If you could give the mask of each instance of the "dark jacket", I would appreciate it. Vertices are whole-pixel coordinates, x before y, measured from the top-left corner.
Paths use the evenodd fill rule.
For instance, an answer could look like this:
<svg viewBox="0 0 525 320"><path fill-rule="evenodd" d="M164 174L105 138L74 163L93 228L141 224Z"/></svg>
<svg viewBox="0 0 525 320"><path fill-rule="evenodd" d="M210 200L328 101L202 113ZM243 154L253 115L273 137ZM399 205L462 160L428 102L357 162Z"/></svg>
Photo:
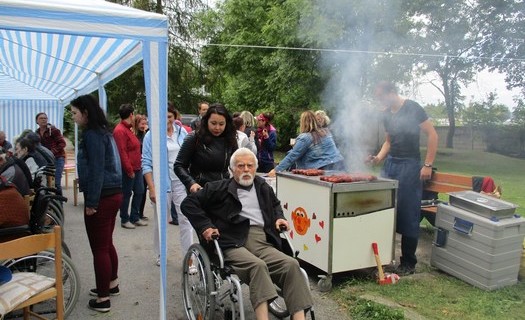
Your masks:
<svg viewBox="0 0 525 320"><path fill-rule="evenodd" d="M257 154L258 160L260 165L264 163L265 164L271 164L273 167L274 161L274 157L273 152L276 148L277 144L277 132L273 126L267 127L268 133L268 138L264 139L260 130L257 131L256 136L257 150L258 150Z"/></svg>
<svg viewBox="0 0 525 320"><path fill-rule="evenodd" d="M15 185L22 196L29 195L31 194L31 187L33 183L31 173L29 169L23 160L15 157L11 157L5 160L7 161L0 167L0 174Z"/></svg>
<svg viewBox="0 0 525 320"><path fill-rule="evenodd" d="M237 145L230 148L226 148L226 142L224 137L214 137L208 145L196 139L195 132L191 132L186 137L181 147L174 165L174 171L188 191L193 184L197 183L204 187L207 182L221 180L229 177L228 169L230 158L237 147Z"/></svg>
<svg viewBox="0 0 525 320"><path fill-rule="evenodd" d="M79 145L77 160L77 164L79 188L81 192L84 192L85 206L88 207L97 208L101 196L117 193L121 189L122 175L119 154L113 138L110 132L106 132L88 129L83 132L81 141Z"/></svg>
<svg viewBox="0 0 525 320"><path fill-rule="evenodd" d="M181 211L189 220L200 237L207 228L217 228L220 234L219 243L222 249L234 247L240 247L244 245L247 237L250 226L250 220L238 214L242 207L237 195L237 184L233 178L208 183L203 189L186 197L181 204ZM254 184L264 220L264 229L269 243L273 244L276 248L281 249L281 239L278 232L275 227L275 223L277 219L285 219L280 202L277 198L272 188L267 184L263 178L256 176L254 180Z"/></svg>
<svg viewBox="0 0 525 320"><path fill-rule="evenodd" d="M41 140L41 144L50 150L56 158L61 158L59 157L65 158L66 155L65 152L66 143L60 130L52 125L48 124L47 129L41 134L39 128L34 131L40 136Z"/></svg>

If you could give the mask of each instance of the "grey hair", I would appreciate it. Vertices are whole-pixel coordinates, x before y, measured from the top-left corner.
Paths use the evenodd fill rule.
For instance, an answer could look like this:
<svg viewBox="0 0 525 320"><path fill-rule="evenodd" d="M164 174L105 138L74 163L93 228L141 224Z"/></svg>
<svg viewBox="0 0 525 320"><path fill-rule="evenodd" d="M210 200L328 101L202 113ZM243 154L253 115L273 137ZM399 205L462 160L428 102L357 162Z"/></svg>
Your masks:
<svg viewBox="0 0 525 320"><path fill-rule="evenodd" d="M230 169L233 170L234 166L235 166L237 157L239 156L243 156L248 155L252 156L255 162L255 167L258 168L258 160L254 153L250 149L243 147L238 149L232 154L232 155L230 159Z"/></svg>

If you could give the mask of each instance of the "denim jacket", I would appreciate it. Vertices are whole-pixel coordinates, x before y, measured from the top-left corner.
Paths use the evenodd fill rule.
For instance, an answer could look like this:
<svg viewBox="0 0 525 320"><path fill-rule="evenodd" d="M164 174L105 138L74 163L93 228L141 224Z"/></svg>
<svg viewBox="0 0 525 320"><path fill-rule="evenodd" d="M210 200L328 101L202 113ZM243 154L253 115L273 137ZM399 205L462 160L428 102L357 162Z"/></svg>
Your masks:
<svg viewBox="0 0 525 320"><path fill-rule="evenodd" d="M144 174L153 172L152 151L152 142L151 131L148 131L144 137L143 141L142 152L142 172L144 176ZM187 131L182 127L174 123L174 129L177 134L177 144L182 145L186 136L188 135ZM164 177L168 190L165 192L171 192L171 184L169 171ZM173 172L173 167L167 169ZM170 162L168 159L168 163Z"/></svg>
<svg viewBox="0 0 525 320"><path fill-rule="evenodd" d="M121 167L119 154L115 142L111 133L98 130L87 129L82 134L82 139L79 146L77 161L77 165L79 180L79 190L84 193L85 205L87 207L97 208L99 201L104 189L120 189L122 181Z"/></svg>
<svg viewBox="0 0 525 320"><path fill-rule="evenodd" d="M328 133L326 136L322 137L318 143L314 144L312 133L301 133L297 138L294 146L293 147L275 169L278 172L290 169L295 162L297 169L316 169L321 168L327 165L336 163L344 160L340 152L337 148L333 139L332 135Z"/></svg>

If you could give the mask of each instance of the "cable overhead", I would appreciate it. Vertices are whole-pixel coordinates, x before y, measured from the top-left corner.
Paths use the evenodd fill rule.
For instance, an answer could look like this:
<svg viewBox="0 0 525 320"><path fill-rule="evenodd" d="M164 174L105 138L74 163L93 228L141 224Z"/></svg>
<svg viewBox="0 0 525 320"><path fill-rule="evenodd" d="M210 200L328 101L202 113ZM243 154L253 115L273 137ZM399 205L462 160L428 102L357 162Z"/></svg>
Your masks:
<svg viewBox="0 0 525 320"><path fill-rule="evenodd" d="M201 43L201 46L229 47L238 48L267 49L289 50L302 51L332 52L337 53L361 53L379 55L415 56L424 57L447 58L469 59L492 60L497 60L511 62L525 62L525 58L488 57L474 56L467 56L444 54L416 53L409 53L386 51L353 50L347 49L312 48L297 47L277 46L252 45L238 44L229 44L207 43Z"/></svg>

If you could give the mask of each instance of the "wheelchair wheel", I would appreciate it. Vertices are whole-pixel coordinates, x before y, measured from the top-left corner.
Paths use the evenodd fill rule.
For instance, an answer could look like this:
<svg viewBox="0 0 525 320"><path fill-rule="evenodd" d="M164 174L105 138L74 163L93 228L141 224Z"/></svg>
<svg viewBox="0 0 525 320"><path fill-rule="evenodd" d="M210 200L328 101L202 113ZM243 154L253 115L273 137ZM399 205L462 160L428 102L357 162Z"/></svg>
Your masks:
<svg viewBox="0 0 525 320"><path fill-rule="evenodd" d="M60 219L54 212L50 211L46 211L41 229L43 233L49 233L53 232L55 226L57 225L62 227L63 225L61 220ZM63 240L64 238L64 228L61 228L61 236Z"/></svg>
<svg viewBox="0 0 525 320"><path fill-rule="evenodd" d="M48 251L43 251L38 254L4 262L5 266L11 269L12 272L36 272L45 276L54 277L55 273L54 266L54 252ZM67 255L62 255L63 279L64 301L64 312L66 319L75 306L78 300L80 291L80 278L71 259ZM35 305L32 309L37 313L42 314L51 319L56 318L55 304L52 300L48 300Z"/></svg>
<svg viewBox="0 0 525 320"><path fill-rule="evenodd" d="M282 290L276 286L276 290L278 294L278 297L269 304L268 307L271 314L280 319L281 319L285 318L289 316L289 311L288 311L283 297L282 296Z"/></svg>
<svg viewBox="0 0 525 320"><path fill-rule="evenodd" d="M65 221L65 216L64 214L62 202L56 199L50 199L49 204L48 202L48 207L47 211L51 211L51 212L55 213L55 215L60 221L61 226L63 226Z"/></svg>
<svg viewBox="0 0 525 320"><path fill-rule="evenodd" d="M215 284L213 274L211 270L211 264L208 255L202 246L198 244L193 244L190 247L183 261L182 287L183 293L183 301L186 314L188 319L193 320L210 320L214 319L216 299Z"/></svg>

